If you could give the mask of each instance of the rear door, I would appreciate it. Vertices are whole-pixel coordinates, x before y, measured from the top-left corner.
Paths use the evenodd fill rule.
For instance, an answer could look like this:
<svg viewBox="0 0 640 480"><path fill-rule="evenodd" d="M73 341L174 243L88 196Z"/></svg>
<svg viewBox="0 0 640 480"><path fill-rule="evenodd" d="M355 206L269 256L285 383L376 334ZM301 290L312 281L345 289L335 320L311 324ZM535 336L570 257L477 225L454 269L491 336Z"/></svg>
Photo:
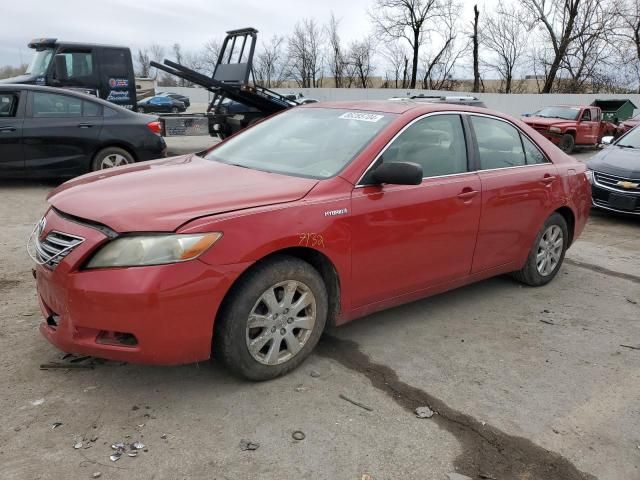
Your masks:
<svg viewBox="0 0 640 480"><path fill-rule="evenodd" d="M27 171L37 174L41 173L76 174L88 171L91 158L95 151L103 120L102 113L102 105L90 100L71 95L38 91L31 91L23 131L25 166Z"/></svg>
<svg viewBox="0 0 640 480"><path fill-rule="evenodd" d="M440 284L467 276L470 272L480 213L480 181L477 174L469 170L467 152L471 144L467 142L461 116L457 114L437 114L418 119L411 124L390 143L381 156L383 162L415 162L422 166L424 177L421 185L369 185L367 175L352 194L352 273L355 287L352 298L353 306L359 307Z"/></svg>
<svg viewBox="0 0 640 480"><path fill-rule="evenodd" d="M24 159L22 139L22 134L24 118L24 113L27 94L19 90L11 91L4 90L0 92L0 178L5 174L19 172L24 169Z"/></svg>
<svg viewBox="0 0 640 480"><path fill-rule="evenodd" d="M488 116L470 115L470 122L473 128L478 154L478 172L482 185L482 209L472 269L474 273L520 261L526 257L541 226L563 194L561 184L556 168L530 139L512 124L505 120Z"/></svg>

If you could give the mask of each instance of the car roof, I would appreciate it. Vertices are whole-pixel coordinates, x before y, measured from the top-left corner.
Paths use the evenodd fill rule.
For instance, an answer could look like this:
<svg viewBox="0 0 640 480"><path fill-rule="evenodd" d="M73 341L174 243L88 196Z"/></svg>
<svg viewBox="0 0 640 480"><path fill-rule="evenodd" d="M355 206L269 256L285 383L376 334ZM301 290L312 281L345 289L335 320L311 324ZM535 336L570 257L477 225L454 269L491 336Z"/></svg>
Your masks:
<svg viewBox="0 0 640 480"><path fill-rule="evenodd" d="M341 101L321 102L302 105L298 108L329 108L353 110L372 111L387 113L403 114L410 111L415 111L416 114L420 114L439 111L466 111L474 113L487 113L488 109L460 104L421 102L409 99L404 101L381 100L351 101ZM496 113L496 115L501 116L503 114Z"/></svg>
<svg viewBox="0 0 640 480"><path fill-rule="evenodd" d="M25 84L0 84L0 92L5 91L28 91L45 92L55 94L63 94L78 97L85 100L89 100L114 109L120 112L135 113L110 102L108 102L95 96L74 90L63 88Z"/></svg>

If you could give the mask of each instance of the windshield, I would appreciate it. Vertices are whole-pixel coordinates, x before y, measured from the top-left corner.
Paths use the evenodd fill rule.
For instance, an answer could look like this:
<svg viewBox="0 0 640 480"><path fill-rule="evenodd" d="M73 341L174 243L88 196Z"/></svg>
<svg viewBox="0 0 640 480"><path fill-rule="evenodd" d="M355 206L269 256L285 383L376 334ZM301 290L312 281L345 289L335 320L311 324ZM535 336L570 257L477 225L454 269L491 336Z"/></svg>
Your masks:
<svg viewBox="0 0 640 480"><path fill-rule="evenodd" d="M634 129L629 131L629 133L625 135L616 142L615 141L615 145L625 148L629 148L640 149L640 130L637 128Z"/></svg>
<svg viewBox="0 0 640 480"><path fill-rule="evenodd" d="M569 120L576 120L580 111L580 107L546 107L534 113L534 116L545 118L557 118Z"/></svg>
<svg viewBox="0 0 640 480"><path fill-rule="evenodd" d="M36 51L25 73L30 75L37 76L41 76L46 74L49 65L53 54L53 49L46 49L44 50Z"/></svg>
<svg viewBox="0 0 640 480"><path fill-rule="evenodd" d="M221 162L254 169L297 176L317 178L328 178L337 174L370 142L372 138L394 119L396 114L320 108L294 108L259 124L224 143L210 152L205 158Z"/></svg>

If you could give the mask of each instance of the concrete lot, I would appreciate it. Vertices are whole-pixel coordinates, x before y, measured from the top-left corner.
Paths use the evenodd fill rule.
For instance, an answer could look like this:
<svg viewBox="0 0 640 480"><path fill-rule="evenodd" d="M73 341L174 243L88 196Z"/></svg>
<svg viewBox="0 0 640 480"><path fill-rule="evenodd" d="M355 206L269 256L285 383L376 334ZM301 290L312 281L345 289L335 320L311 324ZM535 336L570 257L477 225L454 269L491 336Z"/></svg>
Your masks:
<svg viewBox="0 0 640 480"><path fill-rule="evenodd" d="M451 472L463 473L473 478L566 480L594 478L612 480L640 478L640 351L621 346L640 346L640 220L594 213L583 236L567 254L567 260L556 280L542 289L525 288L509 278L497 278L361 319L326 335L315 354L298 370L279 380L258 384L237 380L215 363L166 368L107 363L91 369L39 370L39 365L62 356L37 333L40 316L24 243L34 224L45 209L45 196L54 184L0 183L0 364L0 479L83 479L98 471L103 479L425 479L446 480ZM141 440L149 451L111 463L111 443ZM205 148L212 139L200 138L192 143L169 141L174 153ZM428 404L440 414L428 419L416 419L413 408ZM256 451L242 451L239 446L243 438L260 444ZM341 394L371 407L370 412L340 398ZM295 429L306 433L303 441L291 439Z"/></svg>

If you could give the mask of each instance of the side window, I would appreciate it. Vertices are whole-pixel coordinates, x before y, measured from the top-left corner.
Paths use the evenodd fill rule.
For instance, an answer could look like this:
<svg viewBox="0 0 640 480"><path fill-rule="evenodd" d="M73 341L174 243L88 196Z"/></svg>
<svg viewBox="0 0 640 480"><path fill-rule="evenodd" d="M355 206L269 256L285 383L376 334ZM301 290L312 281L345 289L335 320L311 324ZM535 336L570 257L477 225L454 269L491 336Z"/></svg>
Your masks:
<svg viewBox="0 0 640 480"><path fill-rule="evenodd" d="M467 157L465 137L460 116L452 114L432 116L419 120L406 129L389 147L382 156L383 162L413 162L422 166L424 177L429 177L467 172Z"/></svg>
<svg viewBox="0 0 640 480"><path fill-rule="evenodd" d="M103 74L109 77L118 77L127 79L129 77L128 66L128 57L125 50L110 48L105 48L102 53L103 63L102 68Z"/></svg>
<svg viewBox="0 0 640 480"><path fill-rule="evenodd" d="M18 100L18 96L13 93L6 93L2 92L0 95L0 118L15 117L17 110Z"/></svg>
<svg viewBox="0 0 640 480"><path fill-rule="evenodd" d="M76 52L66 51L61 54L65 57L69 79L80 78L84 78L92 76L94 71L93 64L93 56L91 51L78 51Z"/></svg>
<svg viewBox="0 0 640 480"><path fill-rule="evenodd" d="M592 107L591 112L591 117L592 121L600 121L600 117L599 112L597 109L593 109ZM617 116L613 116L616 118L615 120L617 123Z"/></svg>
<svg viewBox="0 0 640 480"><path fill-rule="evenodd" d="M591 113L590 109L585 109L581 118L582 121L591 121Z"/></svg>
<svg viewBox="0 0 640 480"><path fill-rule="evenodd" d="M520 135L516 128L504 121L499 120L486 117L471 116L471 121L475 132L479 150L480 162L480 167L482 170L520 166L524 166L526 162L521 140Z"/></svg>
<svg viewBox="0 0 640 480"><path fill-rule="evenodd" d="M102 116L102 105L94 102L86 101L82 101L83 109L83 116L88 117Z"/></svg>
<svg viewBox="0 0 640 480"><path fill-rule="evenodd" d="M521 134L522 142L523 142L527 165L547 163L548 161L544 154L540 150L534 143L525 136Z"/></svg>
<svg viewBox="0 0 640 480"><path fill-rule="evenodd" d="M37 92L33 93L33 117L38 118L50 118L78 117L82 116L82 105L83 101L79 98L65 95Z"/></svg>

